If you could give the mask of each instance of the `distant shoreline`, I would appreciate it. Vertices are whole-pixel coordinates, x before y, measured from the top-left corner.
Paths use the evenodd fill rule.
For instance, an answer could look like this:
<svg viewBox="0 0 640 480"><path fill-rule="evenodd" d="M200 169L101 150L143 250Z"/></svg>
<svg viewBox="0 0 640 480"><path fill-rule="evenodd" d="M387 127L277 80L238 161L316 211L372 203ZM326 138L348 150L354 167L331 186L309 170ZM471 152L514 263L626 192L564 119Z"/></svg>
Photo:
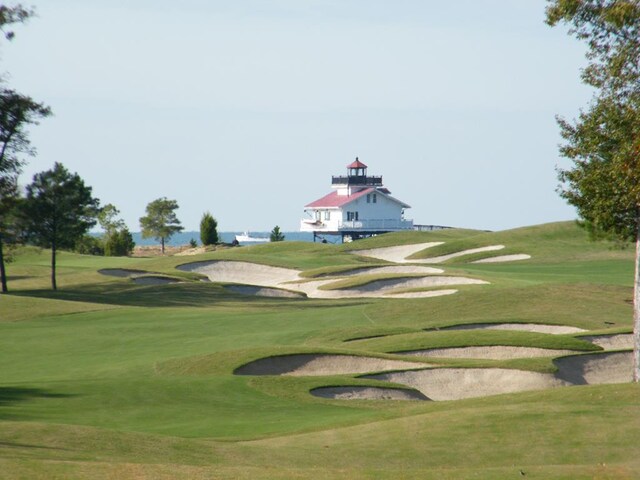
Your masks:
<svg viewBox="0 0 640 480"><path fill-rule="evenodd" d="M172 236L172 237L164 243L169 246L176 246L187 245L193 238L200 246L200 235L199 231L183 231ZM283 232L287 241L304 241L313 242L313 234L306 232L301 232L296 231L292 232ZM133 239L137 246L148 246L159 245L159 242L153 238L142 238L141 232L131 232ZM235 239L235 235L239 235L245 232L235 231L237 232L219 232L220 241L223 243L230 243ZM257 237L269 237L270 232L258 232L250 231L251 235Z"/></svg>

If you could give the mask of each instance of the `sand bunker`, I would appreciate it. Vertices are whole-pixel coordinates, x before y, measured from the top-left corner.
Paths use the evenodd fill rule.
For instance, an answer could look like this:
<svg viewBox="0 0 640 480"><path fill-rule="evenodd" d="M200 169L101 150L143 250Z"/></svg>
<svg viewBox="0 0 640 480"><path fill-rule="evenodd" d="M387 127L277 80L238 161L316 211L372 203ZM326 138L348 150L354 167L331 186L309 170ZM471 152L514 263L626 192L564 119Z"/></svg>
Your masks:
<svg viewBox="0 0 640 480"><path fill-rule="evenodd" d="M568 383L549 374L519 370L507 369L475 368L437 368L416 371L394 372L366 376L366 378L389 381L406 385L415 388L432 400L456 400L460 399L551 388L567 385Z"/></svg>
<svg viewBox="0 0 640 480"><path fill-rule="evenodd" d="M474 330L478 329L499 330L507 330L524 331L551 334L567 334L583 332L587 330L576 327L557 325L525 323L476 323L474 324L455 325L433 329L424 329L427 330Z"/></svg>
<svg viewBox="0 0 640 480"><path fill-rule="evenodd" d="M396 263L403 263L407 262L406 257L428 248L443 244L445 242L430 242L425 243L388 247L364 250L358 250L350 252L359 255L366 256Z"/></svg>
<svg viewBox="0 0 640 480"><path fill-rule="evenodd" d="M430 242L425 243L365 250L353 251L351 253L375 258L396 263L420 263L435 264L442 263L451 259L477 253L501 250L506 247L503 245L493 245L460 251L445 255L424 259L407 259L412 255L428 248L443 244L445 242ZM493 257L482 259L471 263L490 263L505 262L529 259L532 257L527 254L514 254Z"/></svg>
<svg viewBox="0 0 640 480"><path fill-rule="evenodd" d="M353 386L342 386L340 387L323 387L314 389L310 391L312 395L323 398L346 400L429 400L424 395L417 391L404 389L377 387Z"/></svg>
<svg viewBox="0 0 640 480"><path fill-rule="evenodd" d="M583 336L577 338L579 338L599 346L605 350L616 350L633 349L633 334L613 334L611 335Z"/></svg>
<svg viewBox="0 0 640 480"><path fill-rule="evenodd" d="M531 255L525 254L513 254L509 255L505 255L487 258L471 262L475 264L490 263L497 263L515 261L526 260L531 258Z"/></svg>
<svg viewBox="0 0 640 480"><path fill-rule="evenodd" d="M557 387L561 386L595 384L628 383L632 381L632 352L605 353L573 355L553 360L558 369L556 375L521 370L481 368L436 368L408 371L383 373L365 376L369 378L403 384L415 388L432 400L451 400Z"/></svg>
<svg viewBox="0 0 640 480"><path fill-rule="evenodd" d="M141 276L139 277L131 277L132 281L137 284L142 285L159 285L176 283L180 283L181 280L173 278L160 276Z"/></svg>
<svg viewBox="0 0 640 480"><path fill-rule="evenodd" d="M435 264L442 263L451 259L459 257L483 252L500 250L506 247L503 245L494 245L490 246L482 247L460 251L453 253L445 255L424 259L417 260L420 262L423 263Z"/></svg>
<svg viewBox="0 0 640 480"><path fill-rule="evenodd" d="M633 375L633 363L632 352L617 352L613 353L603 353L576 355L562 358L554 360L554 364L558 367L559 371L556 375L559 379L578 385L589 384L600 384L627 383L632 381Z"/></svg>
<svg viewBox="0 0 640 480"><path fill-rule="evenodd" d="M425 289L442 286L476 284L486 284L486 281L461 277L433 276L388 279L375 281L358 287L335 290L320 290L322 286L336 281L337 278L324 278L317 280L304 280L299 277L300 272L296 270L237 261L206 261L186 264L176 267L181 270L200 273L206 275L210 281L235 284L246 284L247 288L234 286L235 291L239 293L268 296L292 296L258 288L267 287L274 289L298 291L310 298L338 299L343 298L375 298L385 296L396 298L424 298L452 294L456 290L442 291L430 291L402 292L408 289ZM371 269L356 269L370 273L388 273L427 274L440 273L442 270L429 267L405 265L401 266L375 267ZM341 272L336 275L344 276Z"/></svg>
<svg viewBox="0 0 640 480"><path fill-rule="evenodd" d="M244 284L274 287L283 282L287 282L299 279L299 271L291 269L281 268L246 262L230 261L209 261L205 262L197 262L181 265L177 267L180 270L200 273L207 276L213 282L236 283L244 283Z"/></svg>
<svg viewBox="0 0 640 480"><path fill-rule="evenodd" d="M448 276L428 276L430 277L410 278L398 278L374 281L367 284L349 289L342 290L347 291L361 293L374 292L385 293L389 293L393 290L417 288L425 288L455 285L484 284L488 284L488 282L481 280L464 277Z"/></svg>
<svg viewBox="0 0 640 480"><path fill-rule="evenodd" d="M411 274L415 273L427 275L434 274L440 274L444 272L443 269L425 266L407 265L398 265L396 266L372 267L358 268L328 275L324 275L320 278L329 276L338 277L347 277L365 274L370 275L404 274Z"/></svg>
<svg viewBox="0 0 640 480"><path fill-rule="evenodd" d="M101 269L97 272L103 275L119 277L123 278L150 273L142 270L130 269L108 268L110 269Z"/></svg>
<svg viewBox="0 0 640 480"><path fill-rule="evenodd" d="M577 352L570 350L548 349L540 348L512 346L469 346L471 347L441 348L399 352L395 352L404 355L425 357L448 358L466 358L485 359L500 360L520 358L547 357L556 357L574 354Z"/></svg>
<svg viewBox="0 0 640 480"><path fill-rule="evenodd" d="M322 290L318 287L335 282L337 279L330 279L308 282L287 284L287 287L305 292L309 298L328 298L332 299L345 298L377 298L381 297L404 298L424 298L452 294L458 290L443 291L445 290L410 292L402 292L402 290L417 288L434 288L442 286L477 284L486 284L487 282L480 280L463 277L429 276L430 277L406 278L396 278L374 281L367 284L351 288L331 290Z"/></svg>
<svg viewBox="0 0 640 480"><path fill-rule="evenodd" d="M265 297L282 298L302 298L306 295L299 293L280 289L247 285L229 285L224 288L230 291L241 294Z"/></svg>
<svg viewBox="0 0 640 480"><path fill-rule="evenodd" d="M363 357L348 355L320 354L294 354L269 357L253 361L236 369L233 374L242 375L278 375L301 376L314 376L361 373L417 368L425 368L429 364L369 357Z"/></svg>

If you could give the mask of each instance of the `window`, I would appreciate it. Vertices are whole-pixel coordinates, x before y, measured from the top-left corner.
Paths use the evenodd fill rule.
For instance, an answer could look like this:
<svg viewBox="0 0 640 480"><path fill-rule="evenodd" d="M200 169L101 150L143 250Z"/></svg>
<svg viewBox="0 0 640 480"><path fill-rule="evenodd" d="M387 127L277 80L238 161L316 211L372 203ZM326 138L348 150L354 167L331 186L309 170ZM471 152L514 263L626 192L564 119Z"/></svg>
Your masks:
<svg viewBox="0 0 640 480"><path fill-rule="evenodd" d="M367 195L366 199L367 203L371 203L371 194L367 194Z"/></svg>
<svg viewBox="0 0 640 480"><path fill-rule="evenodd" d="M358 212L349 212L348 210L347 215L347 221L358 221Z"/></svg>
<svg viewBox="0 0 640 480"><path fill-rule="evenodd" d="M373 203L377 203L377 196L374 192L374 194L372 194L373 199Z"/></svg>
<svg viewBox="0 0 640 480"><path fill-rule="evenodd" d="M327 209L324 213L324 220L330 220L330 211L328 210Z"/></svg>

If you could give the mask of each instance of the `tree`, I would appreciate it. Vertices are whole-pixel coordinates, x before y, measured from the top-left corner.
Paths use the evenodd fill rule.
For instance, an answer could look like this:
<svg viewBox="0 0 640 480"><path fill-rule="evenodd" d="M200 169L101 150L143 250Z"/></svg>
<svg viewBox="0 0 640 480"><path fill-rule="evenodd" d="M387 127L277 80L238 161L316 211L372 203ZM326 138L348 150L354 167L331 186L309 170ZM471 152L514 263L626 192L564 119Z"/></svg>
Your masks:
<svg viewBox="0 0 640 480"><path fill-rule="evenodd" d="M107 235L104 242L104 254L107 256L127 256L131 254L135 246L132 235L126 226L122 228L114 231Z"/></svg>
<svg viewBox="0 0 640 480"><path fill-rule="evenodd" d="M3 243L11 237L9 230L10 226L9 218L12 214L18 194L17 181L24 164L23 155L34 155L35 151L31 146L26 130L27 125L38 124L37 120L47 116L51 113L49 108L11 90L1 88L0 93L0 279L1 289L4 294L8 291L3 250Z"/></svg>
<svg viewBox="0 0 640 480"><path fill-rule="evenodd" d="M34 15L34 11L32 9L28 9L19 4L12 7L0 5L0 30L4 33L6 40L12 40L14 37L14 32L5 28L8 25L19 23L24 23L29 18Z"/></svg>
<svg viewBox="0 0 640 480"><path fill-rule="evenodd" d="M547 23L553 26L563 22L570 25L569 33L587 42L589 64L582 72L582 81L595 88L595 94L587 110L582 112L574 122L558 119L564 142L560 153L573 161L573 168L559 171L560 195L576 207L586 226L595 235L613 235L621 239L636 241L634 293L634 382L640 381L640 3L636 0L548 0Z"/></svg>
<svg viewBox="0 0 640 480"><path fill-rule="evenodd" d="M31 148L25 127L31 124L37 124L37 119L51 115L49 107L36 102L27 96L21 95L14 91L3 87L0 91L0 282L2 294L8 292L3 244L12 238L10 218L14 213L15 201L17 197L17 179L24 162L20 155L33 155L35 151ZM33 15L33 11L18 5L11 7L0 5L0 30L9 41L14 38L14 32L6 28L10 25L24 22Z"/></svg>
<svg viewBox="0 0 640 480"><path fill-rule="evenodd" d="M102 239L90 234L86 234L81 237L77 239L73 248L74 252L85 255L102 256L105 254L104 247L104 243Z"/></svg>
<svg viewBox="0 0 640 480"><path fill-rule="evenodd" d="M98 216L98 221L101 227L105 232L103 237L104 253L107 256L127 256L131 254L135 246L132 236L122 219L118 218L120 211L112 204L108 204L100 209Z"/></svg>
<svg viewBox="0 0 640 480"><path fill-rule="evenodd" d="M284 235L280 230L279 226L276 225L273 229L270 234L270 241L273 242L277 242L286 240Z"/></svg>
<svg viewBox="0 0 640 480"><path fill-rule="evenodd" d="M114 205L110 203L101 208L97 218L98 222L103 230L108 235L118 230L125 228L125 224L123 220L117 217L121 213Z"/></svg>
<svg viewBox="0 0 640 480"><path fill-rule="evenodd" d="M16 243L19 233L18 223L16 217L17 210L16 208L19 203L20 198L17 186L17 182L3 182L0 177L0 283L1 287L0 290L3 294L8 292L7 279L5 265L10 259L10 255L7 254L5 247Z"/></svg>
<svg viewBox="0 0 640 480"><path fill-rule="evenodd" d="M27 238L35 244L45 248L51 248L51 282L53 290L57 290L56 275L56 254L58 249L72 248L78 239L82 237L96 222L99 204L99 200L92 197L92 188L86 185L77 173L71 174L61 163L55 163L53 169L34 175L33 181L26 189L26 197L21 208Z"/></svg>
<svg viewBox="0 0 640 480"><path fill-rule="evenodd" d="M161 249L163 256L165 251L165 240L170 238L174 233L182 231L183 228L174 211L180 207L175 200L170 200L165 197L162 197L151 202L147 205L146 210L147 215L139 219L143 238L147 238L152 237L161 242Z"/></svg>
<svg viewBox="0 0 640 480"><path fill-rule="evenodd" d="M202 245L212 245L218 243L219 239L217 231L217 222L213 216L212 218L211 213L207 212L203 214L200 224L200 237Z"/></svg>

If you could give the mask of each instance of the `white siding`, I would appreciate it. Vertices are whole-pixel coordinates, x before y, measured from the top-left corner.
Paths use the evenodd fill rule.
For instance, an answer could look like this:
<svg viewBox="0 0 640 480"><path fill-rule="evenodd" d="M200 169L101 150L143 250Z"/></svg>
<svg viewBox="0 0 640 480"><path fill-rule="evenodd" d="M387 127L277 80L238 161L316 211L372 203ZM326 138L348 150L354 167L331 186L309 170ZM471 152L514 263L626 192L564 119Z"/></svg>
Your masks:
<svg viewBox="0 0 640 480"><path fill-rule="evenodd" d="M347 221L347 211L358 212L358 221L375 220L400 220L402 216L402 206L379 193L375 193L377 202L373 204L373 200L370 196L370 203L367 203L367 195L360 197L354 201L343 207L342 217L341 221Z"/></svg>
<svg viewBox="0 0 640 480"><path fill-rule="evenodd" d="M369 203L366 194L341 207L336 207L328 209L306 209L307 216L311 221L302 221L301 226L301 231L339 231L344 229L353 230L397 230L412 229L414 223L410 220L402 220L402 205L380 193L381 192L373 192L369 194ZM375 204L372 197L375 193L376 197ZM329 219L325 218L328 211ZM357 220L354 218L357 211ZM314 222L317 218L318 224Z"/></svg>

